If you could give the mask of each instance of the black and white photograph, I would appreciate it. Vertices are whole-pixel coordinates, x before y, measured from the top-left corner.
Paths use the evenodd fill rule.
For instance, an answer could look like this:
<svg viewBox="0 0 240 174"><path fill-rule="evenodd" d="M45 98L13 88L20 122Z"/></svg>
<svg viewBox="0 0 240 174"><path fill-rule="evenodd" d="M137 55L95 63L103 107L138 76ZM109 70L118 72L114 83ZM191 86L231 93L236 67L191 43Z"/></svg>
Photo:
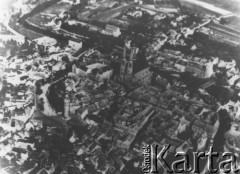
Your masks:
<svg viewBox="0 0 240 174"><path fill-rule="evenodd" d="M240 174L240 0L0 0L0 174L171 174L181 173L186 174Z"/></svg>

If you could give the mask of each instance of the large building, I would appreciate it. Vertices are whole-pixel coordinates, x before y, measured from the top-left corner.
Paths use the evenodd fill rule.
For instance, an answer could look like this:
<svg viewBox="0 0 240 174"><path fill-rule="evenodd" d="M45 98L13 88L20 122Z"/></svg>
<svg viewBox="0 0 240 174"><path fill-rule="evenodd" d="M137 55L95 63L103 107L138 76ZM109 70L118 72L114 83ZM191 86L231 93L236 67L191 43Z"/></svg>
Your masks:
<svg viewBox="0 0 240 174"><path fill-rule="evenodd" d="M71 40L70 39L68 45L73 49L76 51L78 51L81 47L82 49L82 42L78 42Z"/></svg>
<svg viewBox="0 0 240 174"><path fill-rule="evenodd" d="M210 28L212 32L210 34L210 38L214 40L228 44L234 46L239 46L240 44L240 31L218 23L211 21L213 22L211 22L205 26L209 28Z"/></svg>
<svg viewBox="0 0 240 174"><path fill-rule="evenodd" d="M205 76L206 67L203 65L193 62L189 62L185 68L186 73L187 72L190 72L194 74L198 77L200 78L204 78Z"/></svg>
<svg viewBox="0 0 240 174"><path fill-rule="evenodd" d="M74 73L82 76L86 76L86 75L91 73L94 69L97 69L99 72L100 73L99 76L102 80L105 79L110 79L113 73L113 71L111 67L110 66L99 63L95 63L87 66L78 66L80 67L73 66L72 71Z"/></svg>
<svg viewBox="0 0 240 174"><path fill-rule="evenodd" d="M117 37L121 35L121 33L120 28L112 25L107 24L105 30L106 33L110 35L114 35L112 36Z"/></svg>
<svg viewBox="0 0 240 174"><path fill-rule="evenodd" d="M219 16L233 14L229 11L225 10L221 8L216 7L212 4L198 0L179 0L179 1L183 7L184 6L190 8L196 12L206 14L214 15Z"/></svg>
<svg viewBox="0 0 240 174"><path fill-rule="evenodd" d="M97 69L101 72L99 76L101 79L110 79L111 75L112 77L113 72L112 68L110 66L99 63L95 63L95 64L88 65L87 68L88 68L87 72L88 74L91 73L93 69Z"/></svg>
<svg viewBox="0 0 240 174"><path fill-rule="evenodd" d="M134 60L138 51L138 48L134 47L128 48L127 44L125 44L124 47L123 54L123 58L121 62L120 74L120 78L122 82L123 81L128 78L132 78L133 76L133 71L134 65L132 64L134 64L133 60ZM130 51L130 52L128 55L127 53Z"/></svg>
<svg viewBox="0 0 240 174"><path fill-rule="evenodd" d="M134 75L134 76L139 83L143 85L147 85L151 84L151 80L152 74L149 69L149 68L150 67L146 68L140 71L135 74Z"/></svg>

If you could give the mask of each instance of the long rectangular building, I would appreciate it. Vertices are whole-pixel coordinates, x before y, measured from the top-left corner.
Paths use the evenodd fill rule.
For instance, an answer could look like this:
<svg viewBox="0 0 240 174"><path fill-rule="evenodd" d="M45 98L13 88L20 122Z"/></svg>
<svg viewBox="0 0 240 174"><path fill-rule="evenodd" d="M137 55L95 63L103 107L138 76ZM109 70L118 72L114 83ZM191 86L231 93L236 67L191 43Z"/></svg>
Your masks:
<svg viewBox="0 0 240 174"><path fill-rule="evenodd" d="M233 13L231 12L226 10L215 6L212 4L198 0L179 0L182 6L185 6L193 9L199 12L204 12L212 14L217 16L228 15Z"/></svg>
<svg viewBox="0 0 240 174"><path fill-rule="evenodd" d="M218 23L211 21L213 22L211 22L204 27L206 27L210 28L212 31L212 33L210 33L210 37L215 40L221 42L234 46L239 46L240 44L240 31Z"/></svg>

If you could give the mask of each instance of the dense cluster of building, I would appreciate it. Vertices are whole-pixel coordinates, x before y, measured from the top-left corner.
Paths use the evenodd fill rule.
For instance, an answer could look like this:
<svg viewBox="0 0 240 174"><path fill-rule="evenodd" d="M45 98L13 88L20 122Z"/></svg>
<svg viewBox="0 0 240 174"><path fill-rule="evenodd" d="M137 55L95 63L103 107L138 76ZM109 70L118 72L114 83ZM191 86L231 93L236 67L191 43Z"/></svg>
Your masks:
<svg viewBox="0 0 240 174"><path fill-rule="evenodd" d="M228 18L229 12L218 8L210 9L203 3L197 1L180 0L180 3L153 1L149 2L145 1L123 2L102 0L98 2L94 1L64 1L58 4L70 4L72 8L79 7L84 8L78 20L71 18L72 13L62 12L51 20L60 20L46 27L55 27L54 33L62 34L68 38L68 43L61 43L58 39L44 36L36 39L30 39L8 30L9 26L3 23L0 42L0 169L0 173L61 174L74 174L82 173L91 174L102 173L107 174L134 173L141 173L143 168L143 146L157 144L163 146L170 143L171 147L164 158L171 162L176 152L181 151L188 153L199 151L206 152L212 145L219 153L229 150L239 154L239 124L240 116L239 89L240 81L239 62L235 59L236 51L239 45L238 37L239 31L231 26L229 20L222 24L223 19ZM205 51L204 46L199 38L218 44L224 44L223 55L213 48L214 53ZM72 27L80 27L82 31L89 30L81 35L73 30L67 31L60 26L56 27L60 23ZM201 6L204 10L205 15L192 13L195 6ZM207 172L207 163L203 162L200 170ZM80 19L80 18L101 21L98 23ZM163 168L159 167L159 172L166 173ZM98 12L102 7L107 12Z"/></svg>

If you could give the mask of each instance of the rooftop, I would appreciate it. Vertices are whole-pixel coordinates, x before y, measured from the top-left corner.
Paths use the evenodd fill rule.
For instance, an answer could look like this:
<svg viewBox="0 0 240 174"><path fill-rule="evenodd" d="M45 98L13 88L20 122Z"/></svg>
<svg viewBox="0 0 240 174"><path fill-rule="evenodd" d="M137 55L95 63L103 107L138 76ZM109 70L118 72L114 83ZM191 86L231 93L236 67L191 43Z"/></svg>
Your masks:
<svg viewBox="0 0 240 174"><path fill-rule="evenodd" d="M220 14L221 15L227 15L232 14L232 12L225 10L221 8L215 6L209 3L198 0L180 0L180 2L185 3L190 3L190 4L198 6L206 9Z"/></svg>

